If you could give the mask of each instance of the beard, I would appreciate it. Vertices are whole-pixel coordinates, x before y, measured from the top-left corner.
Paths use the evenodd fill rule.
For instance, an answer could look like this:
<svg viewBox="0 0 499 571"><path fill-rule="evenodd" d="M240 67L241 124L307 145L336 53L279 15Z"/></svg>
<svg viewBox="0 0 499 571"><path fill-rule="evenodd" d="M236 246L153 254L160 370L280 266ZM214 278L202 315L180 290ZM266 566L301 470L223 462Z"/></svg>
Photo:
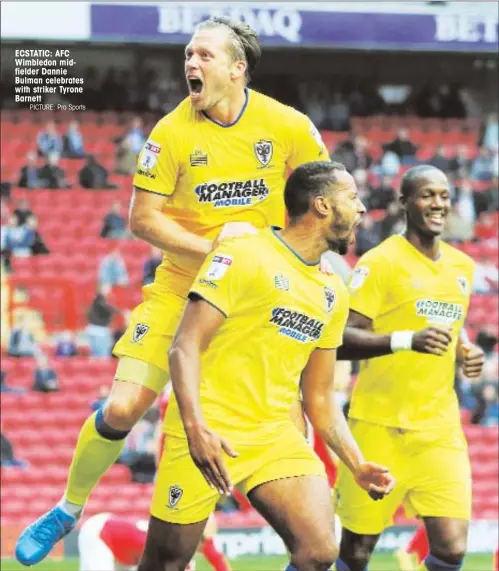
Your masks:
<svg viewBox="0 0 499 571"><path fill-rule="evenodd" d="M350 240L346 239L338 239L336 240L327 240L329 249L338 254L342 256L346 255L348 252Z"/></svg>

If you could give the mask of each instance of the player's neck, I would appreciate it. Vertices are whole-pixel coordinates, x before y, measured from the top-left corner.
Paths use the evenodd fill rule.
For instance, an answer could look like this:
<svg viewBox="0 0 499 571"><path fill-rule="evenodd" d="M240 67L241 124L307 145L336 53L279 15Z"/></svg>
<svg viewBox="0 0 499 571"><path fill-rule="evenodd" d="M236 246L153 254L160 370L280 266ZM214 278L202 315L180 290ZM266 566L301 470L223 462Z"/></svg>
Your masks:
<svg viewBox="0 0 499 571"><path fill-rule="evenodd" d="M230 125L237 121L240 116L247 101L247 93L246 89L238 89L235 93L223 99L213 107L204 113L212 120L221 125Z"/></svg>
<svg viewBox="0 0 499 571"><path fill-rule="evenodd" d="M408 228L405 233L404 236L410 244L430 260L435 261L440 257L440 241L438 237L430 236L425 236L412 231Z"/></svg>
<svg viewBox="0 0 499 571"><path fill-rule="evenodd" d="M286 244L290 248L305 262L311 265L319 263L322 255L328 248L327 243L321 235L315 235L311 229L300 225L293 226L288 226L278 232L281 238Z"/></svg>

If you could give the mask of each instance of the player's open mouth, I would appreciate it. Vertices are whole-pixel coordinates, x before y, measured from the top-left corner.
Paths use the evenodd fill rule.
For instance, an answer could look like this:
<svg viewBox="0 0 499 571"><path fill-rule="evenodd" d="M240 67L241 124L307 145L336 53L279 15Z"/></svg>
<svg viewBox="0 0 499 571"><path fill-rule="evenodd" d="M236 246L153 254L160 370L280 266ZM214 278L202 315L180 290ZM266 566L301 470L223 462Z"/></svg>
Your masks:
<svg viewBox="0 0 499 571"><path fill-rule="evenodd" d="M203 84L202 80L196 77L188 77L187 80L189 88L190 94L191 96L195 96L198 95L202 92L203 88Z"/></svg>

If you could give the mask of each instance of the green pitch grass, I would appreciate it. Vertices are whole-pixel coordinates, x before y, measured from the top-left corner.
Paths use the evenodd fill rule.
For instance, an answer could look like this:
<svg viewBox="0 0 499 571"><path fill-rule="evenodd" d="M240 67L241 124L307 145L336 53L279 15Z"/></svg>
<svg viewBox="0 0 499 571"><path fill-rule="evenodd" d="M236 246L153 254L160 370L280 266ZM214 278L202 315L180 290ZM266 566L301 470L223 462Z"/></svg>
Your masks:
<svg viewBox="0 0 499 571"><path fill-rule="evenodd" d="M287 563L286 558L280 557L243 557L231 562L233 571L283 571ZM78 561L75 557L61 561L48 560L29 569L44 571L78 571ZM461 571L492 571L492 555L469 555ZM388 554L378 554L374 556L368 571L398 571L397 565L392 555ZM1 571L19 571L27 569L13 560L2 560L0 566ZM211 569L202 558L198 558L197 571L211 571Z"/></svg>

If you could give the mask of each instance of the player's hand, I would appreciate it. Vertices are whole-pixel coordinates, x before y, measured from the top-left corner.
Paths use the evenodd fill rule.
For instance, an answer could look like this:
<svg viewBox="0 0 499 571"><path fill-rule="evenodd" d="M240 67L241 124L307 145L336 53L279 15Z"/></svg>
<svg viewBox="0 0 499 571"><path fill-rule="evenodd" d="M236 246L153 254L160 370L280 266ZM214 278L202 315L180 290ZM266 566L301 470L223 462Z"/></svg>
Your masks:
<svg viewBox="0 0 499 571"><path fill-rule="evenodd" d="M412 349L417 352L441 356L445 354L452 339L452 338L449 328L437 325L432 325L424 329L415 333L412 340Z"/></svg>
<svg viewBox="0 0 499 571"><path fill-rule="evenodd" d="M190 454L194 462L203 475L210 487L214 488L222 495L230 495L233 487L231 483L229 475L222 457L223 452L232 457L237 457L238 455L232 448L226 439L222 438L206 426L200 426L195 429L194 433L188 434L188 439Z"/></svg>
<svg viewBox="0 0 499 571"><path fill-rule="evenodd" d="M221 241L228 239L242 236L247 235L257 234L258 232L257 228L250 223L246 222L227 222L222 228L219 234L213 243L213 250L217 248Z"/></svg>
<svg viewBox="0 0 499 571"><path fill-rule="evenodd" d="M470 344L462 344L461 349L462 354L461 361L461 367L463 375L471 379L480 377L481 375L485 360L485 356L483 350L478 346Z"/></svg>
<svg viewBox="0 0 499 571"><path fill-rule="evenodd" d="M383 498L389 494L393 489L395 485L395 478L390 474L389 469L385 467L372 462L365 462L360 464L355 474L354 475L356 483L362 488L367 491L370 497L375 501Z"/></svg>

